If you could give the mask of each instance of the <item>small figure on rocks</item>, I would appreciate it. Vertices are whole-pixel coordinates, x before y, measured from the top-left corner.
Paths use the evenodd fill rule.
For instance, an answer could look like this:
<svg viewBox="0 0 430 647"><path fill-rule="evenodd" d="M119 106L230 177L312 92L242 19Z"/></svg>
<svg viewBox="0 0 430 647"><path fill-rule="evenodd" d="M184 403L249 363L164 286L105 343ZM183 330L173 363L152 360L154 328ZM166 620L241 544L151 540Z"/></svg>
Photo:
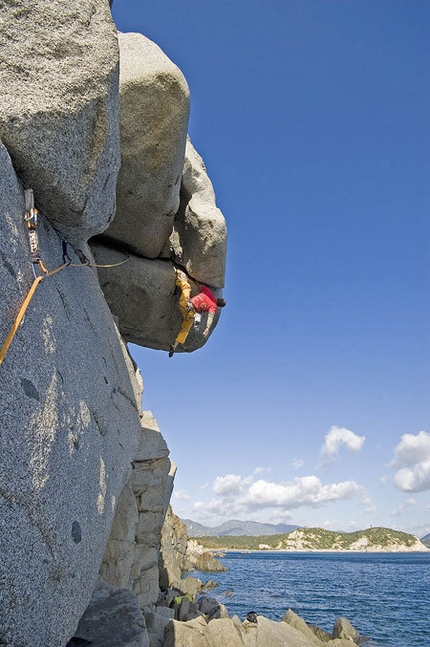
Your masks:
<svg viewBox="0 0 430 647"><path fill-rule="evenodd" d="M257 615L255 611L252 611L247 613L246 620L253 623L258 623Z"/></svg>
<svg viewBox="0 0 430 647"><path fill-rule="evenodd" d="M179 302L179 306L182 316L182 323L180 331L177 336L169 351L169 357L172 357L179 344L184 344L192 326L198 329L200 322L202 313L208 312L206 326L203 332L204 337L208 336L214 317L218 307L224 307L226 303L225 299L216 297L208 287L202 284L196 283L201 291L196 295L191 298L191 287L190 280L183 271L176 269L176 285L180 288L181 292Z"/></svg>

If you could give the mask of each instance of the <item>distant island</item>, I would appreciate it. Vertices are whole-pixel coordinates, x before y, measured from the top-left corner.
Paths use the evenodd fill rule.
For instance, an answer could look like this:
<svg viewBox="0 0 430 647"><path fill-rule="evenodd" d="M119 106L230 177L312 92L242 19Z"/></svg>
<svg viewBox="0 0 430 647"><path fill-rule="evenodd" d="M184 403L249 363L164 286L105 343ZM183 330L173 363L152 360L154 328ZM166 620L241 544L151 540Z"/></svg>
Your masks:
<svg viewBox="0 0 430 647"><path fill-rule="evenodd" d="M425 552L429 550L418 538L410 534L383 527L374 527L363 530L347 533L329 531L321 528L298 528L286 534L270 534L255 536L243 535L237 536L223 535L225 536L198 537L198 543L207 549L218 550L263 550L286 551L342 551L365 552Z"/></svg>

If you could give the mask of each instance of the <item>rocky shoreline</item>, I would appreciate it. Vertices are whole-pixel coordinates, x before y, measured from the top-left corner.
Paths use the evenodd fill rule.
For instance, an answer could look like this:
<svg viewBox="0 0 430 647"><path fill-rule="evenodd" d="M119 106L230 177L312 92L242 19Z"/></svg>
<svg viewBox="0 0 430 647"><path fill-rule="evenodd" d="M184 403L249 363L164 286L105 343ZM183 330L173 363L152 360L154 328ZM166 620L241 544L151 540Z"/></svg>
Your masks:
<svg viewBox="0 0 430 647"><path fill-rule="evenodd" d="M292 610L288 609L281 621L276 621L250 611L243 622L237 615L230 617L226 608L215 599L204 594L184 594L178 589L169 589L159 600L157 604L140 609L136 599L130 591L111 586L100 580L89 606L79 623L75 636L67 643L66 647L88 646L97 647L192 647L356 647L368 639L357 631L346 618L339 618L334 622L333 631L329 633L315 625L308 624Z"/></svg>

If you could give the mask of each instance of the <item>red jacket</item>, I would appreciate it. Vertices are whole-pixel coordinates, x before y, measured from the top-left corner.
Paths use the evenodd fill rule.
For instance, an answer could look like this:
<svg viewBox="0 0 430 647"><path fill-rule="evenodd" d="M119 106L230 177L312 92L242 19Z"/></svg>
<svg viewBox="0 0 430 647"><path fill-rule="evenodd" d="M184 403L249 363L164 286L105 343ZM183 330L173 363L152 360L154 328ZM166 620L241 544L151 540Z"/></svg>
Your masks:
<svg viewBox="0 0 430 647"><path fill-rule="evenodd" d="M208 287L201 285L201 292L195 296L191 298L192 304L196 312L207 312L215 314L217 310L217 299Z"/></svg>

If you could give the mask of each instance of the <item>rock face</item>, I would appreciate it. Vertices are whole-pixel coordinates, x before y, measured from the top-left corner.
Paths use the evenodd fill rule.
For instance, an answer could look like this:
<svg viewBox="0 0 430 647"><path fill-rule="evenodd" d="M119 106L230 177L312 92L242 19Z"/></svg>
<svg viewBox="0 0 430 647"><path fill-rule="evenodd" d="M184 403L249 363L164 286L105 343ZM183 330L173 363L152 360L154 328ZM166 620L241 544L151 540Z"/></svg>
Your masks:
<svg viewBox="0 0 430 647"><path fill-rule="evenodd" d="M118 43L107 0L30 0L25 3L9 2L2 5L0 89L0 279L2 291L0 314L0 345L5 341L28 294L30 298L26 314L11 343L0 369L1 409L0 515L4 523L0 535L0 644L11 647L63 647L72 636L92 596L100 568L107 580L135 592L140 606L154 605L159 595L158 561L161 529L170 496L175 469L168 457L168 450L151 415L140 412L142 383L123 339L154 348L168 349L181 325L169 239L180 203L189 104L188 89L182 75L154 44L139 35L120 36L123 62L119 95ZM215 282L224 273L225 243L198 237L190 218L191 243L187 242L186 226L180 234L183 258L200 280ZM32 262L23 188L32 187L39 216L37 228L40 255L48 270L60 270L42 277L43 266ZM115 212L116 193L119 199L115 222L102 242L92 244L97 258L108 264L112 258L121 260L131 247L136 252L125 265L97 270L80 264L81 253L94 260L86 241L107 229ZM84 622L106 603L116 615L119 594L104 590L96 592ZM138 631L126 644L146 646L149 637L138 612ZM203 338L192 331L184 351L202 347ZM71 266L63 266L63 238L68 238ZM170 613L147 614L161 626ZM117 191L117 177L120 166L120 125L123 165ZM97 631L92 643L106 641ZM119 316L119 330L111 313ZM215 238L224 234L214 227Z"/></svg>
<svg viewBox="0 0 430 647"><path fill-rule="evenodd" d="M114 523L100 571L101 576L108 582L116 586L128 588L134 592L142 607L156 603L159 595L159 573L158 569L160 536L173 485L174 474L176 469L169 459L167 446L151 413L142 412L140 441L133 461L131 474L119 500Z"/></svg>
<svg viewBox="0 0 430 647"><path fill-rule="evenodd" d="M173 512L171 506L169 506L162 529L161 538L159 571L160 570L160 588L165 591L169 588L180 588L180 581L182 577L182 573L192 569L191 565L187 559L187 530L185 524Z"/></svg>
<svg viewBox="0 0 430 647"><path fill-rule="evenodd" d="M120 80L121 164L117 193L117 209L115 218L103 236L93 240L91 246L97 262L102 265L114 265L129 257L126 264L99 270L100 282L109 306L117 318L120 331L126 341L159 350L168 350L180 329L181 317L178 307L179 297L172 260L185 269L192 278L211 287L217 296L221 296L221 288L224 284L226 252L226 229L224 216L216 206L214 192L202 160L188 140L185 149L189 104L188 88L182 74L155 44L139 34L120 34L121 69ZM202 334L203 327L198 333L192 329L186 343L177 350L191 352L203 346L206 341ZM200 290L193 283L193 296ZM217 324L220 310L212 328Z"/></svg>
<svg viewBox="0 0 430 647"><path fill-rule="evenodd" d="M186 153L182 179L180 208L175 218L174 229L171 238L171 244L176 262L185 267L189 275L204 283L219 288L224 287L225 264L227 236L225 220L223 215L216 205L213 187L202 160L188 138L186 148Z"/></svg>
<svg viewBox="0 0 430 647"><path fill-rule="evenodd" d="M81 247L89 237L104 230L114 215L116 181L120 164L118 114L118 48L116 32L106 0L75 0L72 4L61 0L33 0L23 5L11 2L3 4L0 37L2 64L0 71L1 102L0 107L0 137L7 148L17 172L34 191L39 208L68 239Z"/></svg>
<svg viewBox="0 0 430 647"><path fill-rule="evenodd" d="M0 515L3 521L0 537L0 642L16 647L66 644L89 601L112 524L116 505L126 481L139 439L140 429L139 408L141 384L105 302L93 268L70 267L42 281L34 294L23 323L12 342L0 370L2 421L1 432L2 454L0 465ZM5 148L0 146L0 201L1 223L0 250L0 278L3 295L0 323L0 336L3 343L33 279L23 193ZM42 213L38 224L40 249L48 269L61 265L61 240Z"/></svg>
<svg viewBox="0 0 430 647"><path fill-rule="evenodd" d="M189 90L183 74L168 58L157 45L139 33L119 34L121 58L120 85L120 124L122 164L117 186L117 209L115 219L106 234L113 240L124 244L139 254L149 258L157 258L172 231L174 217L179 207L179 195L189 114Z"/></svg>

